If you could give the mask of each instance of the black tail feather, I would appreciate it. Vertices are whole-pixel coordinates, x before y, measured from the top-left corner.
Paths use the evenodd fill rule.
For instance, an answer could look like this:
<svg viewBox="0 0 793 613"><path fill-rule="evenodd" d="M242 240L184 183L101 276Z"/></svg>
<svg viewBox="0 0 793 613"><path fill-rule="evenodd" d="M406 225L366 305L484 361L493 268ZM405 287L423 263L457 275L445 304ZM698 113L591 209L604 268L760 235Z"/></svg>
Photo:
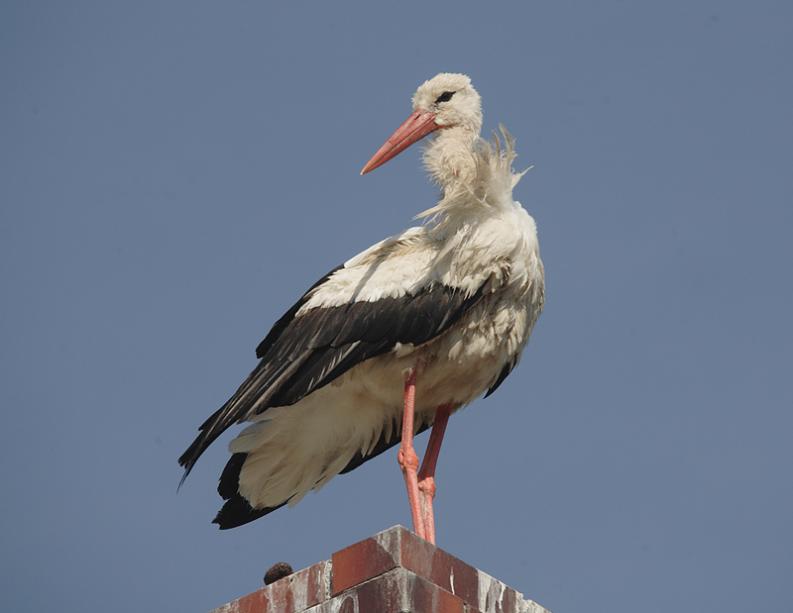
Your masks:
<svg viewBox="0 0 793 613"><path fill-rule="evenodd" d="M224 530L238 527L253 521L285 505L289 501L285 501L277 506L260 509L254 509L240 494L236 494L225 502L223 506L217 514L212 523L217 524L221 530Z"/></svg>
<svg viewBox="0 0 793 613"><path fill-rule="evenodd" d="M288 501L284 502L277 506L260 509L254 509L239 493L239 478L241 470L248 455L244 453L234 453L227 463L221 475L218 487L218 492L221 496L226 501L212 522L217 524L221 530L229 529L243 525L255 520L285 505Z"/></svg>

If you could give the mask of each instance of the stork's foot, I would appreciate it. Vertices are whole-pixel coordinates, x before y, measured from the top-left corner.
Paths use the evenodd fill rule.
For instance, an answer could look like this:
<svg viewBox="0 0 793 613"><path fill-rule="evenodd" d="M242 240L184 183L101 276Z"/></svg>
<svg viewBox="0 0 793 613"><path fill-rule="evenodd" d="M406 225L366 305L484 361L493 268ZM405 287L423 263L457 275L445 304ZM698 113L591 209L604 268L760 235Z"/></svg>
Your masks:
<svg viewBox="0 0 793 613"><path fill-rule="evenodd" d="M434 477L441 446L450 414L452 410L452 405L443 405L438 407L422 465L418 475L418 487L421 493L421 505L425 534L424 539L435 545L435 527L433 503L436 492L436 485Z"/></svg>
<svg viewBox="0 0 793 613"><path fill-rule="evenodd" d="M422 516L425 532L424 539L435 545L435 529L433 503L436 491L435 481L433 476L427 476L423 478L419 478L418 486L421 496L420 500Z"/></svg>

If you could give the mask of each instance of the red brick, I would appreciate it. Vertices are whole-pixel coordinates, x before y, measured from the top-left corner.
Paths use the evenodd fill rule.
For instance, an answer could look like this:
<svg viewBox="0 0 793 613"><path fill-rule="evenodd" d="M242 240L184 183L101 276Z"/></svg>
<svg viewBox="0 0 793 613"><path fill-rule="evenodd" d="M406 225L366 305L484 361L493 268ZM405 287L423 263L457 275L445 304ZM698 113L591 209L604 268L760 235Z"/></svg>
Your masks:
<svg viewBox="0 0 793 613"><path fill-rule="evenodd" d="M398 566L398 560L394 554L386 549L373 538L369 538L352 545L332 555L332 595L336 595L351 587L384 573Z"/></svg>
<svg viewBox="0 0 793 613"><path fill-rule="evenodd" d="M342 594L332 601L343 611L345 607L350 607L350 611L360 611L360 613L465 613L465 603L459 598L426 580L403 568L395 568L364 583ZM329 605L328 610L333 610L333 603ZM338 599L344 599L340 604Z"/></svg>
<svg viewBox="0 0 793 613"><path fill-rule="evenodd" d="M298 613L325 600L328 594L325 577L325 571L328 561L318 563L294 573L275 582L264 589L266 606L255 613L261 613L265 611L273 613Z"/></svg>
<svg viewBox="0 0 793 613"><path fill-rule="evenodd" d="M403 611L402 602L405 596L402 592L404 588L400 579L404 571L396 570L380 576L356 587L354 591L358 606L358 610L362 613L379 613Z"/></svg>
<svg viewBox="0 0 793 613"><path fill-rule="evenodd" d="M411 598L412 611L419 612L448 613L464 613L465 604L463 600L447 591L421 577L415 575L411 575L413 580L409 581L408 588Z"/></svg>
<svg viewBox="0 0 793 613"><path fill-rule="evenodd" d="M307 607L312 606L327 599L330 594L330 585L328 585L330 561L324 561L315 564L307 569L308 573L307 582L307 596L308 600Z"/></svg>
<svg viewBox="0 0 793 613"><path fill-rule="evenodd" d="M449 592L462 598L466 603L477 605L479 601L478 594L478 573L476 569L431 544L412 533L402 528L400 560L402 566L427 579Z"/></svg>
<svg viewBox="0 0 793 613"><path fill-rule="evenodd" d="M492 593L480 594L480 574L478 570L446 552L435 547L406 529L399 527L399 547L400 551L398 559L401 565L462 599L469 605L475 608L483 604L487 610L497 613L512 613L519 610L520 597L514 590L483 573Z"/></svg>
<svg viewBox="0 0 793 613"><path fill-rule="evenodd" d="M262 613L267 610L267 602L265 594L266 589L261 589L239 599L236 603L236 607L231 610L235 613Z"/></svg>
<svg viewBox="0 0 793 613"><path fill-rule="evenodd" d="M329 594L326 578L326 568L330 562L324 561L298 571L271 584L239 599L215 611L226 613L299 613L326 600Z"/></svg>

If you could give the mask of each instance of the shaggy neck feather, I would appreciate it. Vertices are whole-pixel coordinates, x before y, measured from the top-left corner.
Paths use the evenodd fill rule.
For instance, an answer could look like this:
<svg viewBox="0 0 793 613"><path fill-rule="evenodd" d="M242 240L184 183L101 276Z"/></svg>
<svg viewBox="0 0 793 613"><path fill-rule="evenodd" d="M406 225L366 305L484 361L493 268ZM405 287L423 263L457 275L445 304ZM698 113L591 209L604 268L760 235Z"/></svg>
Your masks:
<svg viewBox="0 0 793 613"><path fill-rule="evenodd" d="M445 196L449 195L454 191L475 181L477 169L476 155L474 149L474 144L478 136L478 132L466 127L456 126L439 130L437 135L424 151L424 164L433 181L441 187Z"/></svg>

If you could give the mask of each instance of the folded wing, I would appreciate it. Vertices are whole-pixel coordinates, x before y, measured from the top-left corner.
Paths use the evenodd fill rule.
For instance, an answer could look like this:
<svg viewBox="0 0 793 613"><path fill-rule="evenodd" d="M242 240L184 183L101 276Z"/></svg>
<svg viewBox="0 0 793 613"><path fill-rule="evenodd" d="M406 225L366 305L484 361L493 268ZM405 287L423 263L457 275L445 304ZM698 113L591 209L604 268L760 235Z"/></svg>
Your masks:
<svg viewBox="0 0 793 613"><path fill-rule="evenodd" d="M337 281L336 276L348 273L349 269L341 266L319 280L275 325L256 350L260 362L230 399L201 425L199 434L178 461L185 469L184 479L208 446L231 425L262 413L271 407L291 405L340 376L359 363L392 350L398 343L419 345L431 340L447 330L477 303L488 290L488 282L483 282L477 287L464 289L429 279L423 282L400 271L399 284L392 284L389 295L367 296L365 292L355 292L348 301L340 304L310 306L312 297ZM365 283L366 275L362 275L361 283Z"/></svg>

